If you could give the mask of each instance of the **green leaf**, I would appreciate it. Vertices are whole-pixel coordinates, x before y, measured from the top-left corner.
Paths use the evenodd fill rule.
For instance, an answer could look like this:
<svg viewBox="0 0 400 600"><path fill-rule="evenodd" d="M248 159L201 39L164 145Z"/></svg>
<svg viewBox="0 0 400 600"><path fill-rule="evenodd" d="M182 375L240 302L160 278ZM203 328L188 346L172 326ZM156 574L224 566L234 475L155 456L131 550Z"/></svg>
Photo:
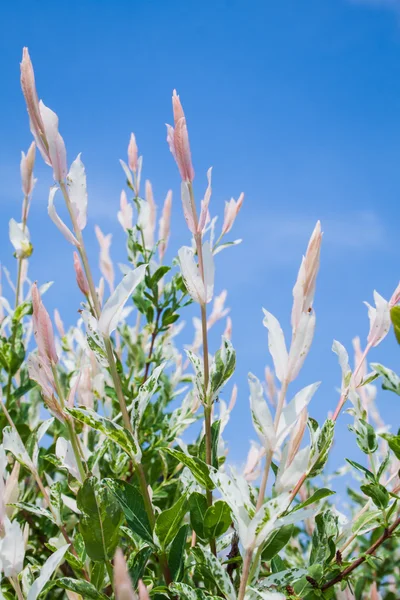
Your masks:
<svg viewBox="0 0 400 600"><path fill-rule="evenodd" d="M228 505L225 501L219 500L207 509L207 511L204 520L204 530L205 536L209 539L217 538L227 531L232 522L231 511Z"/></svg>
<svg viewBox="0 0 400 600"><path fill-rule="evenodd" d="M315 516L315 522L316 526L313 532L312 539L312 545L310 557L310 565L318 563L322 564L329 563L335 555L336 549L335 544L335 540L338 534L338 517L332 511L328 510Z"/></svg>
<svg viewBox="0 0 400 600"><path fill-rule="evenodd" d="M236 356L235 351L229 339L223 338L221 348L216 353L210 369L210 380L211 400L214 400L218 395L220 391L233 374L236 364Z"/></svg>
<svg viewBox="0 0 400 600"><path fill-rule="evenodd" d="M130 529L145 541L154 546L152 528L147 515L143 498L139 490L134 486L126 482L121 480L105 479L104 481L117 500L125 516Z"/></svg>
<svg viewBox="0 0 400 600"><path fill-rule="evenodd" d="M149 287L152 289L156 287L158 283L171 269L171 267L167 266L160 266L154 273L151 277L151 279Z"/></svg>
<svg viewBox="0 0 400 600"><path fill-rule="evenodd" d="M50 586L46 587L48 591L52 587L58 587L81 595L83 599L96 600L104 600L108 597L99 592L94 585L89 582L82 580L77 580L66 577L62 577L64 578L59 578L52 582Z"/></svg>
<svg viewBox="0 0 400 600"><path fill-rule="evenodd" d="M390 316L394 331L397 342L400 344L400 306L393 306L390 310Z"/></svg>
<svg viewBox="0 0 400 600"><path fill-rule="evenodd" d="M22 318L33 313L32 305L32 301L25 301L18 305L14 312L12 319L14 323L15 323L19 322Z"/></svg>
<svg viewBox="0 0 400 600"><path fill-rule="evenodd" d="M201 571L206 573L207 576L212 578L215 584L223 595L229 600L236 600L236 593L228 574L218 558L213 555L207 548L198 545L191 550Z"/></svg>
<svg viewBox="0 0 400 600"><path fill-rule="evenodd" d="M13 503L8 506L13 506L22 510L26 511L39 517L45 517L53 523L55 523L55 520L53 516L50 511L46 509L30 503L22 502Z"/></svg>
<svg viewBox="0 0 400 600"><path fill-rule="evenodd" d="M365 467L362 465L356 462L346 458L345 460L352 466L359 471L364 473L367 478L374 482L375 478L374 474Z"/></svg>
<svg viewBox="0 0 400 600"><path fill-rule="evenodd" d="M135 457L138 453L138 448L134 437L130 431L107 418L99 415L93 409L71 408L65 408L65 410L80 422L88 425L92 428L102 433L118 445L131 457Z"/></svg>
<svg viewBox="0 0 400 600"><path fill-rule="evenodd" d="M171 544L168 557L168 564L172 580L175 581L182 579L184 572L184 566L185 550L189 529L189 525L183 525L178 532Z"/></svg>
<svg viewBox="0 0 400 600"><path fill-rule="evenodd" d="M310 457L313 465L309 473L310 478L314 477L321 473L328 459L329 452L333 441L335 425L334 421L327 419L322 427L321 431L316 431L310 427L310 433L314 434L314 439L312 445Z"/></svg>
<svg viewBox="0 0 400 600"><path fill-rule="evenodd" d="M196 534L202 539L207 539L204 531L204 523L205 515L208 509L208 505L207 500L204 495L203 495L198 492L193 492L189 498L190 519L191 525Z"/></svg>
<svg viewBox="0 0 400 600"><path fill-rule="evenodd" d="M143 574L146 567L147 562L153 552L153 548L149 546L144 546L135 554L131 556L128 562L129 575L132 581L133 587L136 588L139 580L143 577Z"/></svg>
<svg viewBox="0 0 400 600"><path fill-rule="evenodd" d="M387 441L390 448L398 459L400 459L400 435L396 435L385 433L384 434L380 434L380 438L381 437Z"/></svg>
<svg viewBox="0 0 400 600"><path fill-rule="evenodd" d="M208 465L199 458L190 456L181 451L175 449L167 448L165 450L177 460L187 466L198 483L203 487L209 490L213 490L215 486L209 474L209 469Z"/></svg>
<svg viewBox="0 0 400 600"><path fill-rule="evenodd" d="M363 485L360 488L362 492L366 495L371 498L374 503L379 509L384 510L388 505L390 498L389 494L385 487L378 483L373 483L369 484Z"/></svg>
<svg viewBox="0 0 400 600"><path fill-rule="evenodd" d="M291 537L294 529L294 525L286 525L273 531L267 539L266 543L261 556L262 561L266 561L270 560L276 556L284 547L287 544Z"/></svg>
<svg viewBox="0 0 400 600"><path fill-rule="evenodd" d="M176 535L187 510L187 495L184 493L172 507L162 512L158 517L155 526L155 531L160 542L163 548L166 548Z"/></svg>
<svg viewBox="0 0 400 600"><path fill-rule="evenodd" d="M310 497L303 502L298 504L291 512L294 512L300 509L304 508L309 505L319 501L326 497L337 493L327 488L321 488L313 493Z"/></svg>
<svg viewBox="0 0 400 600"><path fill-rule="evenodd" d="M92 560L105 562L111 559L114 555L119 539L119 528L122 522L123 514L119 505L110 489L103 482L99 481L94 477L88 477L80 489L77 495L77 505L82 514L80 522L80 530L84 540L87 553Z"/></svg>
<svg viewBox="0 0 400 600"><path fill-rule="evenodd" d="M381 376L383 381L382 386L383 389L388 390L400 395L400 378L395 372L390 369L385 367L378 363L371 363L371 368Z"/></svg>
<svg viewBox="0 0 400 600"><path fill-rule="evenodd" d="M200 588L194 588L185 583L179 582L175 582L169 585L170 589L174 595L176 595L183 600L205 600L208 598Z"/></svg>
<svg viewBox="0 0 400 600"><path fill-rule="evenodd" d="M374 429L368 422L363 419L358 419L353 426L349 426L349 430L355 433L356 437L357 444L362 451L367 454L373 453L378 449L377 437Z"/></svg>
<svg viewBox="0 0 400 600"><path fill-rule="evenodd" d="M103 588L105 572L105 563L101 562L95 562L92 569L91 570L91 581L96 588L97 590L101 590Z"/></svg>

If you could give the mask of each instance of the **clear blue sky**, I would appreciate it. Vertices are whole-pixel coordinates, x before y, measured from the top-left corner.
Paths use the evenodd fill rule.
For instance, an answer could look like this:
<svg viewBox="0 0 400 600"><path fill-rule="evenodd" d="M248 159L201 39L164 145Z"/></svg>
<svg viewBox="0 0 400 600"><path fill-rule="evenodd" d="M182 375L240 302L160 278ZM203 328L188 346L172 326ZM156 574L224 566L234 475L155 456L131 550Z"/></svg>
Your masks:
<svg viewBox="0 0 400 600"><path fill-rule="evenodd" d="M85 232L93 261L97 263L97 245L93 231L95 223L115 236L111 253L115 263L124 260L124 237L115 217L124 180L117 158L125 158L130 131L135 131L144 161L144 176L152 181L159 207L170 187L174 192L172 256L188 239L179 200L179 175L166 144L165 122L171 122L171 91L176 86L184 105L189 126L198 195L204 190L206 168L214 166L212 213L222 215L225 200L244 191L247 198L231 237L243 237L243 245L217 256L216 291L227 288L239 365L235 379L239 387L238 403L226 434L234 462L244 457L250 438L255 438L250 422L246 376L249 369L262 378L265 363L269 362L266 331L262 325L262 305L277 315L289 336L291 291L306 242L318 217L325 233L316 300L317 327L313 348L293 392L317 379L323 382L311 405L311 414L320 420L336 405L340 373L330 345L335 337L350 349L353 335L367 336L368 322L363 300L371 300L374 287L387 298L399 280L400 118L400 35L399 2L334 0L281 1L255 0L96 0L17 1L2 4L0 30L1 109L0 114L0 255L3 263L16 272L8 235L8 220L19 216L21 200L19 173L20 150L29 147L31 136L19 82L19 64L23 45L28 45L35 66L39 96L58 113L70 163L80 151L88 173L90 219ZM33 197L30 226L35 251L30 262L31 279L55 281L45 300L50 309L57 305L66 323L74 321L79 300L74 281L71 249L47 217L48 188L52 183L51 170L38 158L36 172L39 181ZM385 343L370 356L398 370L400 354L391 334ZM382 392L378 401L382 412L397 430L400 412L397 397ZM340 461L349 440L343 416L336 444L336 458ZM218 342L217 331L212 336L212 350Z"/></svg>

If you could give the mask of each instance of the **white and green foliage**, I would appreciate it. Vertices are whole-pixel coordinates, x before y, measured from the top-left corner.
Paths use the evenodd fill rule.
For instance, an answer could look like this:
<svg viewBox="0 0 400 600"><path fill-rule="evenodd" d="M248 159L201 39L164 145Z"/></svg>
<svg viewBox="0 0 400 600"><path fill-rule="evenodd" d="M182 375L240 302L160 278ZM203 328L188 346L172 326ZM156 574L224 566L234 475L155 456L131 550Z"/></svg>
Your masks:
<svg viewBox="0 0 400 600"><path fill-rule="evenodd" d="M172 194L167 194L156 239L157 208L149 181L140 192L142 163L133 134L128 148L128 164L121 161L131 199L123 190L118 218L127 239L127 265L121 265L122 276L117 285L110 250L111 237L95 229L100 246L100 282L93 277L82 230L91 226L85 169L79 154L68 171L56 114L36 100L29 55L24 51L22 82L36 144L46 163L52 166L57 186L50 191L49 215L76 253L73 264L82 298L78 323L66 329L58 312L54 314L57 336L43 302L48 286L32 287L26 276L29 256L40 240L30 239L26 220L33 187L34 145L23 159L24 223L10 222L10 237L15 250L17 279L11 293L0 296L0 383L1 387L0 502L0 598L24 600L43 598L78 600L85 599L150 600L318 600L397 600L399 587L400 436L396 425L384 425L379 413L379 383L395 403L400 392L400 376L377 362L368 366L368 355L386 337L392 320L396 337L400 342L399 290L387 301L375 292L375 307L367 305L370 327L363 351L356 337L354 369L344 346L335 340L332 348L339 361L337 406L320 424L309 415L315 402L324 401L318 382L299 387L296 381L309 352L317 322L313 308L322 236L320 223L316 223L294 285L290 345L278 318L263 310L274 374L268 368L265 382L249 372L249 408L258 442L252 442L246 463L232 466L226 436L243 435L228 423L238 394L235 382L236 354L232 344L225 289L218 296L218 253L240 242L225 240L243 202L243 195L226 203L221 233L217 234L217 201L211 206L211 174L197 215L186 121L178 96L174 93L174 128L168 126L168 140L182 176L182 204L191 240L167 265L165 251L169 240ZM345 408L353 421L349 427L354 444L346 465L332 475L331 460ZM193 343L184 347L179 336L187 305L197 302ZM54 199L57 188L66 203L71 222L69 226L57 215ZM221 347L209 346L208 331L221 326ZM344 474L348 495L344 499L338 476ZM237 402L247 406L248 391L241 390Z"/></svg>

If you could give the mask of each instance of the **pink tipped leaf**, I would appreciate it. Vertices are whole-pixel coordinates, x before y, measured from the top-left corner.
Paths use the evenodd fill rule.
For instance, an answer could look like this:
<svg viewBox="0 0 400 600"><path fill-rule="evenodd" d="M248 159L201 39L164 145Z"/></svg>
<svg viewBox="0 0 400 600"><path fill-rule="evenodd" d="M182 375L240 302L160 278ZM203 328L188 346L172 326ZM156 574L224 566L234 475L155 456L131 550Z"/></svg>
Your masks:
<svg viewBox="0 0 400 600"><path fill-rule="evenodd" d="M58 358L55 346L54 333L50 317L42 302L39 290L38 289L36 283L34 283L31 288L33 312L33 327L34 335L38 348L40 356L49 361L49 363L54 365L58 363Z"/></svg>

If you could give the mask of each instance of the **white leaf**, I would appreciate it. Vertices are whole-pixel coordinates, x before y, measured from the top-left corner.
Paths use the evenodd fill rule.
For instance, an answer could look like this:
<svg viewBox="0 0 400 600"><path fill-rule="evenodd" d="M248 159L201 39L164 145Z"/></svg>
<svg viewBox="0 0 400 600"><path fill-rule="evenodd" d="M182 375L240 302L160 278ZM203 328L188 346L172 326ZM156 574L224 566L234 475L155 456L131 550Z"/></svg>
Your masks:
<svg viewBox="0 0 400 600"><path fill-rule="evenodd" d="M73 450L71 443L64 438L58 437L56 444L56 450L55 452L57 457L60 461L63 467L67 469L70 474L76 479L82 483L83 483L75 456Z"/></svg>
<svg viewBox="0 0 400 600"><path fill-rule="evenodd" d="M387 334L390 328L390 311L389 304L378 292L374 291L374 298L376 309L367 303L369 319L370 319L370 329L367 341L373 347L377 346L384 338Z"/></svg>
<svg viewBox="0 0 400 600"><path fill-rule="evenodd" d="M245 546L248 540L248 532L250 521L249 512L254 512L254 506L251 500L249 486L246 480L242 476L236 476L232 469L229 475L220 471L211 471L210 476L226 502L232 510L232 514L241 543Z"/></svg>
<svg viewBox="0 0 400 600"><path fill-rule="evenodd" d="M129 183L133 188L133 183L132 174L128 166L124 161L120 159L120 161L119 161Z"/></svg>
<svg viewBox="0 0 400 600"><path fill-rule="evenodd" d="M61 497L64 504L73 512L77 514L81 514L81 511L78 509L76 500L73 498L62 493Z"/></svg>
<svg viewBox="0 0 400 600"><path fill-rule="evenodd" d="M273 359L275 371L277 378L281 382L286 378L288 365L288 355L283 332L278 320L270 313L263 308L264 316L263 324L268 330L268 344L269 350Z"/></svg>
<svg viewBox="0 0 400 600"><path fill-rule="evenodd" d="M304 312L302 314L291 345L290 350L288 364L288 378L289 382L293 381L297 376L300 371L311 346L315 328L315 312Z"/></svg>
<svg viewBox="0 0 400 600"><path fill-rule="evenodd" d="M0 564L6 577L12 577L17 575L22 571L25 553L25 547L23 533L17 521L10 522L7 517L4 521L5 536L0 541Z"/></svg>
<svg viewBox="0 0 400 600"><path fill-rule="evenodd" d="M349 380L351 373L351 369L349 365L349 359L348 354L344 346L338 341L334 339L332 346L332 350L338 357L339 363L342 373L342 391L346 385L347 380Z"/></svg>
<svg viewBox="0 0 400 600"><path fill-rule="evenodd" d="M41 440L47 431L54 421L54 418L50 418L43 422L38 429L34 435L35 439L35 443L34 448L32 455L32 460L36 468L38 464L39 448L39 444Z"/></svg>
<svg viewBox="0 0 400 600"><path fill-rule="evenodd" d="M26 225L24 228L22 223L17 223L14 219L10 219L9 224L9 236L11 243L15 250L16 256L19 258L24 258L25 256L29 256L32 250L32 247L30 243L30 238L29 231Z"/></svg>
<svg viewBox="0 0 400 600"><path fill-rule="evenodd" d="M281 462L277 473L274 487L277 493L280 493L292 490L299 480L300 478L307 470L310 454L310 446L307 446L299 451L294 457L289 466L286 466L287 453L289 446L287 443L282 453Z"/></svg>
<svg viewBox="0 0 400 600"><path fill-rule="evenodd" d="M277 445L279 446L295 425L302 411L309 403L312 397L318 388L320 384L319 382L310 385L300 390L282 411L277 428Z"/></svg>
<svg viewBox="0 0 400 600"><path fill-rule="evenodd" d="M40 572L40 576L35 580L30 589L26 600L36 600L39 596L44 587L49 580L52 575L63 561L65 553L66 553L69 547L69 543L60 548L49 557L44 564Z"/></svg>
<svg viewBox="0 0 400 600"><path fill-rule="evenodd" d="M197 264L195 260L192 248L185 246L179 249L178 254L183 278L187 289L192 299L201 304L205 303L206 299L204 284Z"/></svg>
<svg viewBox="0 0 400 600"><path fill-rule="evenodd" d="M193 209L190 197L190 193L188 188L188 184L184 181L182 181L181 186L181 196L183 208L184 216L189 229L191 233L195 234L196 232L195 224L194 220Z"/></svg>
<svg viewBox="0 0 400 600"><path fill-rule="evenodd" d="M59 188L56 185L50 188L48 208L48 213L51 219L56 226L63 235L65 239L78 248L80 244L72 232L57 214L54 203L54 198L55 194Z"/></svg>
<svg viewBox="0 0 400 600"><path fill-rule="evenodd" d="M265 449L273 451L276 446L276 438L273 420L268 406L265 400L262 386L260 382L253 374L249 373L248 378L250 390L250 401L251 413L254 426L262 444Z"/></svg>
<svg viewBox="0 0 400 600"><path fill-rule="evenodd" d="M141 283L144 278L147 266L145 263L137 268L132 270L124 277L106 303L103 308L98 325L100 332L105 336L109 336L116 329L125 304L137 286Z"/></svg>
<svg viewBox="0 0 400 600"><path fill-rule="evenodd" d="M29 470L33 470L34 466L31 459L28 454L20 437L17 431L8 426L3 429L3 445L4 449L12 453L17 460L23 465L27 467Z"/></svg>
<svg viewBox="0 0 400 600"><path fill-rule="evenodd" d="M79 228L82 230L85 228L87 220L87 204L88 200L87 196L86 177L85 169L81 159L81 154L80 153L71 165L67 178L68 189L70 198Z"/></svg>

